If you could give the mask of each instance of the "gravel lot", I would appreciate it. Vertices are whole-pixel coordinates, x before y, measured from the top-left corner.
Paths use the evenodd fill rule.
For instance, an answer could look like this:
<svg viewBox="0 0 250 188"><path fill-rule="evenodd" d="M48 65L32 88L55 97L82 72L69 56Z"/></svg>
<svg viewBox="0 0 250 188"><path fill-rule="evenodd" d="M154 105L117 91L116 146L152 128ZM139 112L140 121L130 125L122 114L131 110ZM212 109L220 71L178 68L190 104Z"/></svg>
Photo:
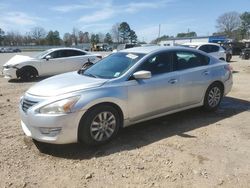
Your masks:
<svg viewBox="0 0 250 188"><path fill-rule="evenodd" d="M104 146L91 148L79 144L63 145L40 145L25 137L21 129L18 108L18 102L21 95L31 86L41 79L33 82L9 82L0 75L0 183L0 187L198 187L249 187L250 183L250 78L250 60L241 60L237 57L233 57L231 64L234 69L234 85L230 94L223 99L220 109L214 113L206 113L198 109L189 110L153 120L123 129L112 142ZM15 54L0 54L0 66L9 58Z"/></svg>

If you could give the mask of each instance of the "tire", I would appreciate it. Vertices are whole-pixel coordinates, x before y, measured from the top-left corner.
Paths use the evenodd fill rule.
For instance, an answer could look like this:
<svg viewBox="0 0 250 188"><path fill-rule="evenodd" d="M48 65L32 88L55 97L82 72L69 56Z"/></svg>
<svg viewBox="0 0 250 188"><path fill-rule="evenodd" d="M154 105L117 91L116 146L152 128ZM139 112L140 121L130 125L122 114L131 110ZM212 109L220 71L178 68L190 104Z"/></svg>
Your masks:
<svg viewBox="0 0 250 188"><path fill-rule="evenodd" d="M20 68L18 75L21 79L21 80L25 81L29 81L36 77L37 77L38 74L36 69L32 67L25 67L21 69Z"/></svg>
<svg viewBox="0 0 250 188"><path fill-rule="evenodd" d="M79 125L78 133L78 137L79 141L84 143L88 145L101 145L108 142L114 138L118 131L120 126L121 126L121 118L117 110L111 106L107 105L102 105L104 106L97 106L92 109L89 110L82 118Z"/></svg>
<svg viewBox="0 0 250 188"><path fill-rule="evenodd" d="M223 96L223 89L221 85L222 84L217 83L213 83L213 84L209 86L207 90L205 95L203 108L207 111L216 111L219 106Z"/></svg>
<svg viewBox="0 0 250 188"><path fill-rule="evenodd" d="M229 62L231 61L232 56L230 54L226 56L226 61Z"/></svg>

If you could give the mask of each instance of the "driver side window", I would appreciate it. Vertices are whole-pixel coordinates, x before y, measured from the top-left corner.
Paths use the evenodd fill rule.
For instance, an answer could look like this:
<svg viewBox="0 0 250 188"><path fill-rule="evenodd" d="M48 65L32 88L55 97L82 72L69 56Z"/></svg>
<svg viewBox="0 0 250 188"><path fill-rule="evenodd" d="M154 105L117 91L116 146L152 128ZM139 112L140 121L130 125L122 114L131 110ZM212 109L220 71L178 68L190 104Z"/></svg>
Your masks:
<svg viewBox="0 0 250 188"><path fill-rule="evenodd" d="M169 53L163 52L165 53L160 53L151 57L144 62L139 68L138 71L143 70L150 71L152 75L155 75L170 72L172 71L172 57L171 53L167 52Z"/></svg>
<svg viewBox="0 0 250 188"><path fill-rule="evenodd" d="M50 55L52 59L59 58L67 57L67 50L59 50L52 52L48 55Z"/></svg>

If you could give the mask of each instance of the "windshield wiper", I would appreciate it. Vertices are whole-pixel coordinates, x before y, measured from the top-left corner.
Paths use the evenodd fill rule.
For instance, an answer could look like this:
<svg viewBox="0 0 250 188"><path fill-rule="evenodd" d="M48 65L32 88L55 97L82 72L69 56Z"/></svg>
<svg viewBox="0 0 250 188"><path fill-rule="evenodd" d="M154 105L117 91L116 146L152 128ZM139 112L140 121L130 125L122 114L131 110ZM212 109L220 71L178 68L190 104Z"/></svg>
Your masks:
<svg viewBox="0 0 250 188"><path fill-rule="evenodd" d="M84 73L82 74L90 77L99 78L97 76L90 73L86 73L88 74Z"/></svg>

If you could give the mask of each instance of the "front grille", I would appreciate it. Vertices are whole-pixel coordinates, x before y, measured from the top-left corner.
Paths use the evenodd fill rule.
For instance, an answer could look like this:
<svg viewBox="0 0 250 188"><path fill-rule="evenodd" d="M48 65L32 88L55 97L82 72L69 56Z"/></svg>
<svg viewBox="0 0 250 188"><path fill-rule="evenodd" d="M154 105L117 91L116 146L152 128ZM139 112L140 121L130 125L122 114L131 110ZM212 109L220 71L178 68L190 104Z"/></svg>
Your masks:
<svg viewBox="0 0 250 188"><path fill-rule="evenodd" d="M22 106L22 110L25 112L27 112L28 109L37 103L39 102L34 101L26 100L28 99L23 99Z"/></svg>

